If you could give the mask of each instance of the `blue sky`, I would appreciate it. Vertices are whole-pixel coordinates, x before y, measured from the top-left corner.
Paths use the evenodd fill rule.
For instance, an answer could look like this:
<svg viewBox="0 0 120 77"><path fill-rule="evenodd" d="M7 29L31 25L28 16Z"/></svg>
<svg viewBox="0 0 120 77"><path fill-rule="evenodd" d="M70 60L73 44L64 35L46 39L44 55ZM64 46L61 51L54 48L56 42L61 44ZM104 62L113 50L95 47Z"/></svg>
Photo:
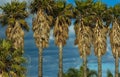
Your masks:
<svg viewBox="0 0 120 77"><path fill-rule="evenodd" d="M67 42L67 45L64 47L63 52L63 63L64 71L67 71L70 67L79 68L79 67L82 63L82 59L80 58L78 48L75 46L74 45L75 34L74 33L73 25L72 24L69 28L69 38ZM50 44L48 48L44 49L43 58L43 77L57 77L58 71L58 49L55 45L54 43L54 39L52 34L52 30L51 33L50 40ZM37 69L38 67L38 50L34 42L33 33L31 28L29 29L31 29L30 32L26 32L25 35L25 56L28 60L28 64L27 62L26 66L28 70L27 73L27 77L37 77L38 73ZM103 74L103 77L107 77L106 76L105 74L107 69L110 69L114 74L114 61L111 51L110 42L108 37L107 44L107 50L106 54L102 57L103 72L102 70ZM97 57L95 56L94 55L93 51L89 57L88 55L88 65L90 69L94 69L97 70ZM110 6L112 6L117 3L120 2L120 0L101 0L106 3ZM30 15L26 20L30 26L31 27L32 27L32 16ZM0 27L0 37L5 37L4 31L1 29L4 29ZM2 4L8 1L10 2L12 0L1 0L1 3L0 4ZM74 0L67 0L68 3L73 3ZM120 70L120 67L119 68Z"/></svg>

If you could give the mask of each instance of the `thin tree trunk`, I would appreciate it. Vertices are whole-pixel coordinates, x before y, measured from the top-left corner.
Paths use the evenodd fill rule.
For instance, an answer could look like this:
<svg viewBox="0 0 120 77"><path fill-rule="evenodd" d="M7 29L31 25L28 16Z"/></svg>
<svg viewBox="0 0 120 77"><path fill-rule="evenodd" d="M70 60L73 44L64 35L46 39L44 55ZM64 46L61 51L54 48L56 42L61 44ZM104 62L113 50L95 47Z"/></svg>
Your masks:
<svg viewBox="0 0 120 77"><path fill-rule="evenodd" d="M116 54L115 57L116 55L115 60L115 77L118 77L119 67L119 61L118 56L118 52L116 50Z"/></svg>
<svg viewBox="0 0 120 77"><path fill-rule="evenodd" d="M0 77L2 77L2 74L0 74Z"/></svg>
<svg viewBox="0 0 120 77"><path fill-rule="evenodd" d="M2 74L3 73L0 73L0 77L3 77Z"/></svg>
<svg viewBox="0 0 120 77"><path fill-rule="evenodd" d="M83 72L84 77L87 77L87 58L85 50L83 53L83 61L84 73ZM84 47L85 47L85 46L84 45Z"/></svg>
<svg viewBox="0 0 120 77"><path fill-rule="evenodd" d="M98 77L102 77L102 70L101 59L101 55L99 51L98 54L99 52L98 57Z"/></svg>
<svg viewBox="0 0 120 77"><path fill-rule="evenodd" d="M59 76L57 77L63 77L63 64L62 59L63 61L62 54L63 56L62 49L62 44L60 44L59 49Z"/></svg>
<svg viewBox="0 0 120 77"><path fill-rule="evenodd" d="M3 73L1 69L0 70L0 77L3 77L2 74Z"/></svg>
<svg viewBox="0 0 120 77"><path fill-rule="evenodd" d="M42 53L43 51L41 50L43 50L41 46L39 49L38 62L38 77L42 77L42 64L43 60Z"/></svg>

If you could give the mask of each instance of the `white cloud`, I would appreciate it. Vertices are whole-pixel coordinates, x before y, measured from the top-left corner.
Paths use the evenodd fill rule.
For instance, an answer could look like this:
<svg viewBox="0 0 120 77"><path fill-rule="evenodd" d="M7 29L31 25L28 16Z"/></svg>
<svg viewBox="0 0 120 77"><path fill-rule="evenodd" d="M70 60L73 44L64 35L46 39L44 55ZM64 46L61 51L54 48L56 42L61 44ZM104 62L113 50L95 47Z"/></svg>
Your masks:
<svg viewBox="0 0 120 77"><path fill-rule="evenodd" d="M50 40L54 40L53 33L53 28L50 32Z"/></svg>
<svg viewBox="0 0 120 77"><path fill-rule="evenodd" d="M71 25L69 28L69 34L74 34L74 25Z"/></svg>

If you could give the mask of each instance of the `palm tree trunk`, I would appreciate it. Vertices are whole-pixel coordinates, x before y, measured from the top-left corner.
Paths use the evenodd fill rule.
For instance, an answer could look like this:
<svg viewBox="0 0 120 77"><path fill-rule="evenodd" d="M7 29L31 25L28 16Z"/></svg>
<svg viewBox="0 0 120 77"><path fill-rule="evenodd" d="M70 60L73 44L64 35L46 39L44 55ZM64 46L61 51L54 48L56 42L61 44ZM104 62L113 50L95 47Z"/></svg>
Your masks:
<svg viewBox="0 0 120 77"><path fill-rule="evenodd" d="M102 70L101 59L101 55L99 51L98 54L99 52L98 57L98 77L102 77Z"/></svg>
<svg viewBox="0 0 120 77"><path fill-rule="evenodd" d="M2 71L0 69L0 77L4 77L2 75Z"/></svg>
<svg viewBox="0 0 120 77"><path fill-rule="evenodd" d="M84 73L83 72L84 77L87 77L87 58L85 50L83 53L83 61ZM85 46L84 45L84 47L85 47Z"/></svg>
<svg viewBox="0 0 120 77"><path fill-rule="evenodd" d="M0 74L0 77L2 77L2 74Z"/></svg>
<svg viewBox="0 0 120 77"><path fill-rule="evenodd" d="M38 77L42 77L42 61L43 63L42 51L43 50L41 46L39 49L38 62Z"/></svg>
<svg viewBox="0 0 120 77"><path fill-rule="evenodd" d="M119 67L119 61L118 56L118 52L116 52L116 53L115 57L116 55L115 60L115 77L118 77Z"/></svg>
<svg viewBox="0 0 120 77"><path fill-rule="evenodd" d="M63 61L62 54L63 54L62 51L62 44L60 44L59 47L59 76L57 77L63 77L63 64L62 59Z"/></svg>

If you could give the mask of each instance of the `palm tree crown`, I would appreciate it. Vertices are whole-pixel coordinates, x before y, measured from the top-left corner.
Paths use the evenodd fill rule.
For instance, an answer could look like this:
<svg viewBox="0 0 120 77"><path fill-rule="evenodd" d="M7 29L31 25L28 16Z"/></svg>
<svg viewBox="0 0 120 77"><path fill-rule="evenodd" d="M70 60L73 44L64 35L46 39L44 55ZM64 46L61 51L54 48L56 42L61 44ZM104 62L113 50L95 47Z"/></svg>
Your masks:
<svg viewBox="0 0 120 77"><path fill-rule="evenodd" d="M38 70L39 74L38 72L38 77L42 77L42 65L43 57L42 59L43 48L44 48L48 47L49 41L50 32L51 26L53 22L52 23L53 19L52 18L54 17L50 16L53 14L53 8L52 8L54 1L52 0L33 0L30 5L30 7L31 13L36 14L34 18L33 19L32 26L33 24L32 28L34 33L33 36L35 39L36 46L39 48L39 52L38 65Z"/></svg>
<svg viewBox="0 0 120 77"><path fill-rule="evenodd" d="M71 4L67 4L63 1L57 1L54 6L54 11L55 15L54 13L55 20L54 31L55 43L58 47L60 43L61 44L62 44L63 47L66 43L67 38L68 40L68 30L69 32L68 27L71 23L70 18L72 16L72 12L71 8L72 10L72 5Z"/></svg>
<svg viewBox="0 0 120 77"><path fill-rule="evenodd" d="M62 47L65 46L66 42L68 38L68 32L69 32L68 28L71 23L70 18L71 16L72 18L72 5L70 4L65 4L67 3L63 0L59 1L61 0L57 0L55 3L53 10L54 15L53 13L53 15L55 24L54 25L54 29L53 33L55 40L56 47L57 45L59 48L59 75L58 73L59 76L57 77L63 77L63 73L62 75L63 71L63 65L62 60L64 59L62 57L63 53L62 55L63 50L62 52Z"/></svg>
<svg viewBox="0 0 120 77"><path fill-rule="evenodd" d="M113 55L115 59L115 77L120 77L118 76L119 68L119 59L118 59L120 55L120 38L119 40L120 36L120 31L119 33L120 29L120 4L116 4L115 6L111 8L112 10L112 14L113 18L112 21L113 19L112 24L112 29L110 31L110 39L112 50Z"/></svg>
<svg viewBox="0 0 120 77"><path fill-rule="evenodd" d="M12 1L11 3L7 3L4 5L0 7L2 10L2 16L0 20L0 21L2 24L4 26L9 25L7 26L6 35L8 39L13 41L14 43L14 48L17 48L15 49L19 48L23 48L24 46L24 42L23 37L24 39L24 33L23 29L27 31L29 31L29 26L28 26L26 21L25 20L26 17L28 17L28 12L26 10L26 2L22 1L24 2Z"/></svg>
<svg viewBox="0 0 120 77"><path fill-rule="evenodd" d="M35 16L37 17L33 18L33 27L32 28L34 32L34 36L36 43L36 44L39 48L41 44L42 48L48 47L49 39L50 28L52 24L52 16L49 15L51 15L53 11L52 12L53 9L52 8L54 1L52 0L33 0L30 5L31 14L32 13L37 15Z"/></svg>

